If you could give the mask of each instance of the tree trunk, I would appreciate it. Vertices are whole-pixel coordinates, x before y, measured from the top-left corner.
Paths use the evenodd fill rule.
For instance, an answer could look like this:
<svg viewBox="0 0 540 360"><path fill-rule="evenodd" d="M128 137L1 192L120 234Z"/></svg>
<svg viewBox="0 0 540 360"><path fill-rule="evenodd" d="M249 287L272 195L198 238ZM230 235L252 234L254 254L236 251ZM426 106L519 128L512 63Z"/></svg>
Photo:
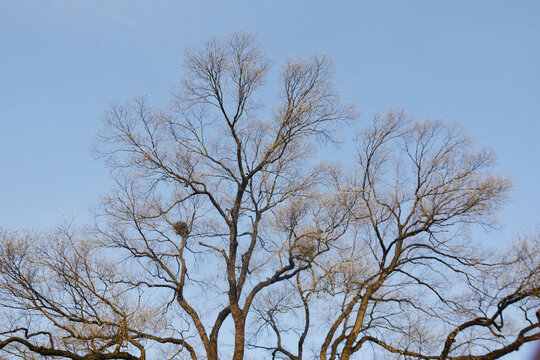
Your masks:
<svg viewBox="0 0 540 360"><path fill-rule="evenodd" d="M235 325L235 344L234 351L233 360L243 360L244 355L245 339L245 320L241 314L240 317L234 319Z"/></svg>

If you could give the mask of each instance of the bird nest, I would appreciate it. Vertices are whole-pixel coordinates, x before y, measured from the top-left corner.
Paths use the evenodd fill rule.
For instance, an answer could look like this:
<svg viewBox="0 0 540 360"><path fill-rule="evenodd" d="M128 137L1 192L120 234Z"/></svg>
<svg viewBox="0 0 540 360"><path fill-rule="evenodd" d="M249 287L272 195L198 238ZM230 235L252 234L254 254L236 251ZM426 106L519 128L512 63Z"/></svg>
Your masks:
<svg viewBox="0 0 540 360"><path fill-rule="evenodd" d="M182 221L178 221L180 222L175 222L172 226L176 234L182 237L186 237L188 235L189 231L189 227L187 223Z"/></svg>

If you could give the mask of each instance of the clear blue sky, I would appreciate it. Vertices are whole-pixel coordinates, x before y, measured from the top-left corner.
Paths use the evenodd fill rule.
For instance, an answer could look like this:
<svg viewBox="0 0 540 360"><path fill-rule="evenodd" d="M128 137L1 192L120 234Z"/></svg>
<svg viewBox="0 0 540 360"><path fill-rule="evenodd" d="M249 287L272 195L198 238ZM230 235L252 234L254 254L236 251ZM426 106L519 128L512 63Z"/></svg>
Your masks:
<svg viewBox="0 0 540 360"><path fill-rule="evenodd" d="M44 226L59 223L63 216L74 216L78 222L90 219L89 210L110 186L107 170L93 158L90 149L100 125L100 117L109 102L148 94L155 104L164 103L181 75L180 64L183 48L212 36L244 30L256 33L270 56L280 63L288 56L326 53L336 60L336 82L345 99L355 102L362 115L358 125L368 121L374 111L401 105L417 118L434 117L460 122L479 143L494 148L498 154L498 170L515 181L511 200L500 213L504 231L491 237L502 239L518 231L530 229L540 218L540 160L540 1L432 1L194 1L22 1L0 0L0 225L11 228Z"/></svg>

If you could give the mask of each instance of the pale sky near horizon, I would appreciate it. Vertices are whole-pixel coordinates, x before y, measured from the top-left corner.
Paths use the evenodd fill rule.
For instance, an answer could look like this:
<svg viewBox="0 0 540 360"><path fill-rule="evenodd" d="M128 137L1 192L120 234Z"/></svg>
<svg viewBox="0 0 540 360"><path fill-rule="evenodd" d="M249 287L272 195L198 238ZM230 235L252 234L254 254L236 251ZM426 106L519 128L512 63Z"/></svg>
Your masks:
<svg viewBox="0 0 540 360"><path fill-rule="evenodd" d="M277 67L287 57L326 53L336 61L336 85L346 100L355 103L362 115L353 128L360 128L369 121L373 112L403 106L411 116L419 118L439 118L460 123L479 145L492 147L498 155L497 171L513 179L514 185L509 201L501 211L501 232L484 235L502 241L521 231L531 231L540 219L540 165L538 148L540 127L540 1L464 1L284 1L127 1L28 1L0 0L0 225L11 229L59 224L63 217L73 217L77 223L91 220L90 210L110 187L108 171L92 154L91 147L100 125L100 119L108 103L147 94L153 104L163 105L181 76L181 58L183 49L216 35L225 35L241 30L255 33ZM504 359L528 359L524 351Z"/></svg>

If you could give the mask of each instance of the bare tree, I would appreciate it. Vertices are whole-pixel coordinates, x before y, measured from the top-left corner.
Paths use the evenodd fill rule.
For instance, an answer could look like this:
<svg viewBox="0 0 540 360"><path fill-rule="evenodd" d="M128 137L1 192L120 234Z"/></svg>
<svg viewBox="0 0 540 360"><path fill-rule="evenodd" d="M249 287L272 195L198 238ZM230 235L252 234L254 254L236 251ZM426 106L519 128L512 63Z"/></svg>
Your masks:
<svg viewBox="0 0 540 360"><path fill-rule="evenodd" d="M374 353L376 358L457 359L494 359L516 350L524 343L539 338L540 294L540 265L538 235L519 239L513 249L502 255L492 254L468 236L465 225L472 224L492 225L494 212L510 186L508 180L490 173L493 155L487 150L474 150L471 140L458 129L439 121L420 122L407 118L401 110L375 116L372 125L358 135L357 167L354 177L343 185L341 191L354 198L351 225L339 242L340 251L319 257L311 269L311 276L298 275L296 301L290 296L267 302L265 310L261 312L262 323L275 333L278 342L273 346L263 346L286 359L301 359L301 350L308 327L295 329L299 333L296 356L281 344L283 328L291 336L290 328L280 325L279 318L286 323L290 314L282 309L304 309L306 327L310 322L310 311L314 306L331 303L326 321L322 320L318 359L349 359L355 353ZM317 293L321 301L305 301Z"/></svg>
<svg viewBox="0 0 540 360"><path fill-rule="evenodd" d="M161 309L140 290L131 291L117 275L122 265L112 263L95 244L74 238L71 230L66 226L46 234L26 234L3 232L0 254L0 302L2 314L0 349L16 358L29 359L48 357L78 359L134 359L145 358L145 343L150 340L161 342L169 341L157 335L171 328ZM194 351L179 337L174 342L192 352ZM134 349L140 356L132 355Z"/></svg>
<svg viewBox="0 0 540 360"><path fill-rule="evenodd" d="M261 91L270 72L270 62L251 35L239 32L224 40L214 39L185 52L184 77L168 106L154 109L145 98L111 105L104 116L104 127L97 150L112 170L117 186L105 199L94 230L74 232L65 227L49 234L2 233L0 260L0 303L5 319L0 330L0 353L10 358L141 359L158 356L169 359L243 359L252 356L292 359L349 359L353 354L386 352L385 357L429 359L495 359L538 337L539 279L537 237L522 238L508 254L491 254L464 236L466 224L492 225L494 212L509 188L508 180L491 174L492 154L484 150L477 151L459 129L437 121L414 122L399 110L376 116L372 125L358 135L357 168L318 163L316 153L322 142L336 142L335 131L357 116L350 106L342 103L332 83L332 62L324 56L288 60L279 76L277 107L268 110L259 99L275 97Z"/></svg>

